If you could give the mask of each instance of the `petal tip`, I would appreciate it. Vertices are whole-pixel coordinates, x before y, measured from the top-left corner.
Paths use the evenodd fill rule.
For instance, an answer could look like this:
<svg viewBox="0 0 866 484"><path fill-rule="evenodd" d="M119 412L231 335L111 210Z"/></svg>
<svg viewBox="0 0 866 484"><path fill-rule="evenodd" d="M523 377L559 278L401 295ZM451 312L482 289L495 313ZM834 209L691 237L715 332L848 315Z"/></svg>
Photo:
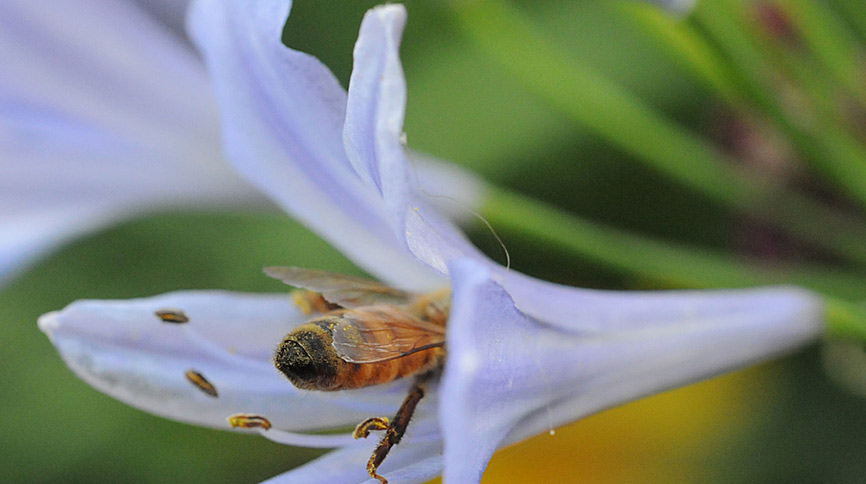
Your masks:
<svg viewBox="0 0 866 484"><path fill-rule="evenodd" d="M60 313L59 311L54 311L41 315L36 322L40 330L53 340L53 332L58 329L60 325L59 317Z"/></svg>
<svg viewBox="0 0 866 484"><path fill-rule="evenodd" d="M404 4L383 4L375 7L368 11L366 15L375 15L382 19L397 18L405 18L407 14Z"/></svg>

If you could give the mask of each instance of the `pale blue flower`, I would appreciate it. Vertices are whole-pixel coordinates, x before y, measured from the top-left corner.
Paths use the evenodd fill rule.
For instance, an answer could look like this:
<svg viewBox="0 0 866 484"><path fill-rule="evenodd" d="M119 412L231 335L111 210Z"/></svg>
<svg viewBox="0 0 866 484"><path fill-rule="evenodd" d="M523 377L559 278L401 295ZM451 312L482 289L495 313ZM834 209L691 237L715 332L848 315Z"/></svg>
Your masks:
<svg viewBox="0 0 866 484"><path fill-rule="evenodd" d="M496 265L477 251L442 213L431 207L420 190L406 153L401 133L407 93L398 51L406 14L399 4L375 8L365 16L355 51L355 63L348 94L317 59L282 46L280 39L289 6L286 0L199 0L193 6L189 29L208 67L220 108L225 156L249 182L328 239L368 271L401 287L423 291L451 284L453 296L447 339L448 358L438 391L423 400L405 438L392 452L379 471L395 483L423 482L443 472L448 484L477 482L496 448L624 402L767 359L815 340L822 331L822 301L817 295L795 288L726 291L612 292L577 289L540 281ZM364 466L375 441L352 442L344 436L314 436L291 433L353 425L367 417L393 414L410 382L336 393L303 392L292 387L271 365L272 350L283 335L305 319L285 295L249 295L220 292L184 292L131 301L80 301L39 320L71 369L96 388L142 409L182 421L226 429L226 416L240 412L265 414L276 427L261 434L290 444L340 447L328 455L275 478L272 482L368 482ZM184 325L160 324L153 311L168 307L183 308L191 322ZM189 368L202 372L220 392L217 399L205 394L184 379ZM484 186L465 180L455 195L472 199ZM424 184L431 193L444 193L442 185Z"/></svg>
<svg viewBox="0 0 866 484"><path fill-rule="evenodd" d="M0 171L0 278L5 277L61 242L135 214L178 206L263 205L264 199L231 170L220 153L218 112L203 65L190 43L154 20L147 10L131 2L104 0L57 0L47 4L22 0L4 0L0 6Z"/></svg>
<svg viewBox="0 0 866 484"><path fill-rule="evenodd" d="M24 0L6 0L0 6L0 129L0 268L0 281L65 241L135 215L182 206L196 208L227 207L273 208L258 190L249 185L225 162L221 148L219 113L210 80L198 52L177 29L182 26L186 0L57 0L49 6ZM475 183L460 170L421 158L417 172L423 182L455 187L449 193L471 207L475 202L461 195L464 183ZM323 204L319 213L299 217L350 254L355 243L335 241L326 226L344 221L326 218L327 206ZM310 179L299 178L296 183L305 186L332 182L325 172Z"/></svg>

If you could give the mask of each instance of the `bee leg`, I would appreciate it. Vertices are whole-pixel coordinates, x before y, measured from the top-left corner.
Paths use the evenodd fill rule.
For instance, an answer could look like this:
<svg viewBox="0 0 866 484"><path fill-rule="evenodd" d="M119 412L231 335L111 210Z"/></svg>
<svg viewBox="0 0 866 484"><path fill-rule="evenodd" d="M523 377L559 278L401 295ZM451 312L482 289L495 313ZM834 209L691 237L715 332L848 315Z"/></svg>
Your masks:
<svg viewBox="0 0 866 484"><path fill-rule="evenodd" d="M355 438L366 437L371 430L385 430L385 435L374 451L367 465L367 470L370 476L380 481L381 484L387 484L388 480L378 474L377 470L388 454L391 448L400 442L418 403L423 397L425 393L425 385L428 378L422 376L414 385L398 410L393 420L389 422L386 418L369 418L357 426L354 434Z"/></svg>
<svg viewBox="0 0 866 484"><path fill-rule="evenodd" d="M353 436L356 439L369 437L370 431L374 431L387 430L390 424L389 420L384 417L373 417L367 419L356 426Z"/></svg>

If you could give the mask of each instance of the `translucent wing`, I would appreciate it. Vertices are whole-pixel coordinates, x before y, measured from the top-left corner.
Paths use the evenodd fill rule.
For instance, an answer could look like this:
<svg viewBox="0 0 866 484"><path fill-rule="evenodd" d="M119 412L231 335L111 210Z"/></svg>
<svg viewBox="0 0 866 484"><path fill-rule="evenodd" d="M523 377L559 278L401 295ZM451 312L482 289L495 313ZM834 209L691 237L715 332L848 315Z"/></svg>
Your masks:
<svg viewBox="0 0 866 484"><path fill-rule="evenodd" d="M384 306L371 306L360 309L347 311L333 329L333 345L342 359L355 363L372 363L404 357L416 352L445 345L445 327L414 318L411 313L403 309Z"/></svg>
<svg viewBox="0 0 866 484"><path fill-rule="evenodd" d="M263 270L268 276L278 279L289 285L321 293L328 302L334 303L346 308L352 308L377 304L391 304L402 305L409 304L414 300L414 296L410 293L393 288L371 280L359 278L323 271L293 267L267 267Z"/></svg>

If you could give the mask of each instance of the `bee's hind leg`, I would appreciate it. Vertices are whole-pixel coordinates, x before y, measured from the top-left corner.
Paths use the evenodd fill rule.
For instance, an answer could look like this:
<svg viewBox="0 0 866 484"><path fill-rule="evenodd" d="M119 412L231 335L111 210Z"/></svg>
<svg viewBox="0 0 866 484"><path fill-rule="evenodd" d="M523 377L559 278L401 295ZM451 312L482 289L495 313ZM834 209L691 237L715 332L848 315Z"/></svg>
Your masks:
<svg viewBox="0 0 866 484"><path fill-rule="evenodd" d="M354 434L354 438L364 438L368 436L370 431L385 430L385 435L375 449L367 464L367 470L370 476L378 480L383 484L387 484L388 480L378 474L377 470L388 454L391 448L400 442L419 401L424 397L427 384L433 375L425 374L418 378L398 410L393 420L389 422L387 418L376 417L367 419L356 427Z"/></svg>

